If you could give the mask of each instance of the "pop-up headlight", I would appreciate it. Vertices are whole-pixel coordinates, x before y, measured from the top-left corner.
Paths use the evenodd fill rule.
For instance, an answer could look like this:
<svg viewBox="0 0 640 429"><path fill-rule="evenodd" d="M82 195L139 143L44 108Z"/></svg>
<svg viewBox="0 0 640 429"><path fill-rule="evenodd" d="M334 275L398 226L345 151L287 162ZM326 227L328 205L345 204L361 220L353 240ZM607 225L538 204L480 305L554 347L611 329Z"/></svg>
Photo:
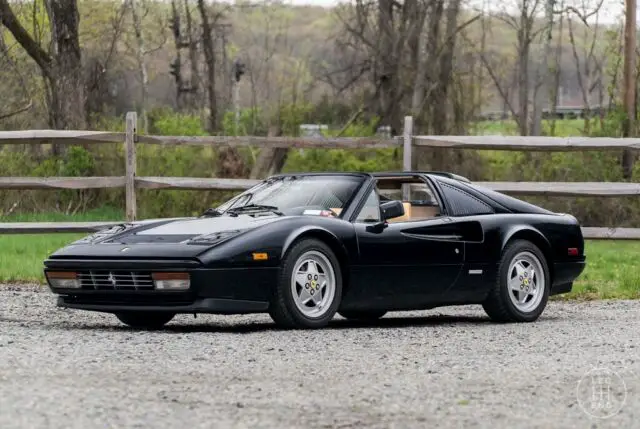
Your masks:
<svg viewBox="0 0 640 429"><path fill-rule="evenodd" d="M100 230L88 236L81 238L72 244L89 244L98 242L120 233L124 231L133 227L135 225L129 224L120 224L118 225L114 225L110 227Z"/></svg>
<svg viewBox="0 0 640 429"><path fill-rule="evenodd" d="M214 233L206 234L195 237L187 242L187 244L200 245L211 245L220 243L241 233L245 231L241 230L228 230Z"/></svg>

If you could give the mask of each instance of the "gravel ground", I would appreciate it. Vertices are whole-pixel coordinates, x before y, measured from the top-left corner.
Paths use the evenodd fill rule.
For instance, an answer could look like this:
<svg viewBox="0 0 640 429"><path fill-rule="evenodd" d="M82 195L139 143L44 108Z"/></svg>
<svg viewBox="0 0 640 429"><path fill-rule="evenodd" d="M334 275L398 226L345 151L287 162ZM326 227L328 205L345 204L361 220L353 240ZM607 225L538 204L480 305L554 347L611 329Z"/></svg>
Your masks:
<svg viewBox="0 0 640 429"><path fill-rule="evenodd" d="M541 428L640 427L640 302L551 303L538 323L522 325L498 325L490 323L479 307L453 307L422 312L390 313L375 325L353 324L337 317L329 329L310 331L277 331L267 316L179 316L161 332L134 331L119 324L114 316L57 309L51 293L4 285L0 291L0 428L99 428L324 427L387 427ZM586 412L601 416L608 410L591 401L593 368L602 368L610 373L612 418L594 418ZM594 390L606 395L606 388Z"/></svg>

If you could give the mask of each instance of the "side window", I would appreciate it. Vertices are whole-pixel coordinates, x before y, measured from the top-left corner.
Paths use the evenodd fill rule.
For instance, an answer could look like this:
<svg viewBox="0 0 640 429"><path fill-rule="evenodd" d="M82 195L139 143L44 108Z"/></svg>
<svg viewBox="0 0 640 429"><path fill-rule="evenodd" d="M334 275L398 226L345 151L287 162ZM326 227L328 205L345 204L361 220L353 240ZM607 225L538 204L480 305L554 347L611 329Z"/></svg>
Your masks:
<svg viewBox="0 0 640 429"><path fill-rule="evenodd" d="M390 223L421 221L431 219L441 215L441 209L439 203L431 186L420 177L405 176L399 177L379 178L378 185L381 200L397 200L403 203L405 215L387 221Z"/></svg>
<svg viewBox="0 0 640 429"><path fill-rule="evenodd" d="M463 190L442 182L441 181L440 185L446 198L450 205L454 216L466 216L484 214L490 214L494 213L493 208L484 202Z"/></svg>
<svg viewBox="0 0 640 429"><path fill-rule="evenodd" d="M380 221L380 214L379 199L375 189L372 189L365 203L357 217L355 222L362 223L374 223Z"/></svg>

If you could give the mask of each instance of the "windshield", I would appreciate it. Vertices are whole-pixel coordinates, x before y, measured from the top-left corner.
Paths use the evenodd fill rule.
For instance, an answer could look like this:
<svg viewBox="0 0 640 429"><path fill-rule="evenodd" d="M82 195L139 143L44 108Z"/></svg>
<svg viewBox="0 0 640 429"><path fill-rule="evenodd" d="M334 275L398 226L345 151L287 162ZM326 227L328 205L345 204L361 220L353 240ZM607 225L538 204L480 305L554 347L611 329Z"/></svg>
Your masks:
<svg viewBox="0 0 640 429"><path fill-rule="evenodd" d="M337 216L348 205L365 178L357 176L346 176L332 175L322 176L288 176L271 179L262 183L232 199L217 208L219 212L238 210L239 207L251 207L268 206L286 215L294 215L303 214L308 210L332 210Z"/></svg>

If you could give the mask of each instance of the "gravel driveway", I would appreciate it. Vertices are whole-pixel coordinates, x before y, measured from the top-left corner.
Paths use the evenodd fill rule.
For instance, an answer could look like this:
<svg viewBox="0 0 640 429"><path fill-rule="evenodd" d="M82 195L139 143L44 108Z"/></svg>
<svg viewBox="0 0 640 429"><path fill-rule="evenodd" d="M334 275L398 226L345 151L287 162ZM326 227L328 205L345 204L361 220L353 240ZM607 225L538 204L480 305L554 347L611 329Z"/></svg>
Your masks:
<svg viewBox="0 0 640 429"><path fill-rule="evenodd" d="M390 313L374 326L351 323L337 317L328 330L308 331L277 331L267 316L178 316L164 331L150 333L131 330L118 323L114 316L56 309L52 293L5 286L0 291L0 428L96 428L327 427L514 428L597 427L628 428L640 426L640 302L551 303L538 323L522 325L498 325L490 323L479 307L453 307L422 312ZM607 375L609 380L595 383L592 374ZM609 418L591 418L587 412L597 416L617 413Z"/></svg>

